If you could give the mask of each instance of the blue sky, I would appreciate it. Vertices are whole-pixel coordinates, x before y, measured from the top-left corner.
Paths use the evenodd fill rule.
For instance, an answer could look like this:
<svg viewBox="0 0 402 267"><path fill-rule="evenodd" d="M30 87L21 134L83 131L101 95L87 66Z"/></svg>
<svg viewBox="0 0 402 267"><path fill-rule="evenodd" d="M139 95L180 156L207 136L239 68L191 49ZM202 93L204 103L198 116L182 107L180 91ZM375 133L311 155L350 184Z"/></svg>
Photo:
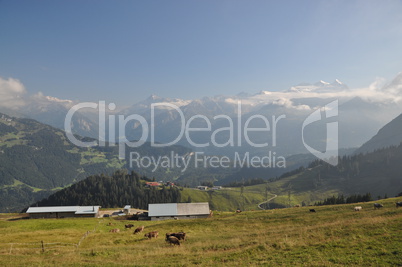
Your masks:
<svg viewBox="0 0 402 267"><path fill-rule="evenodd" d="M402 69L402 1L308 1L255 1L216 0L210 1L152 1L22 1L0 0L0 77L19 79L31 95L38 92L59 98L86 101L108 100L124 105L134 104L153 93L162 96L190 99L219 94L233 95L242 91L252 93L264 90L283 90L302 82L315 82L322 79L331 82L337 78L353 88L366 87L378 77L390 80Z"/></svg>

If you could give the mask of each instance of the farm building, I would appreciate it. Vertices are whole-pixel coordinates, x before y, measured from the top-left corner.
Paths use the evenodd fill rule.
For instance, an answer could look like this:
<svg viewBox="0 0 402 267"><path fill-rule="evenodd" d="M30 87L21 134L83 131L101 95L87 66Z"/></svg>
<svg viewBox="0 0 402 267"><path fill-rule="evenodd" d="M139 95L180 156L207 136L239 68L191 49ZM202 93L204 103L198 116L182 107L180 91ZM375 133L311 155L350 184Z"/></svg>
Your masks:
<svg viewBox="0 0 402 267"><path fill-rule="evenodd" d="M196 188L200 190L206 191L207 189L208 191L208 186L197 186Z"/></svg>
<svg viewBox="0 0 402 267"><path fill-rule="evenodd" d="M123 210L123 211L126 215L130 215L131 205L126 205Z"/></svg>
<svg viewBox="0 0 402 267"><path fill-rule="evenodd" d="M149 204L148 212L148 216L153 220L178 219L187 219L202 218L206 218L210 215L209 202L202 202L200 203L175 203L153 204Z"/></svg>
<svg viewBox="0 0 402 267"><path fill-rule="evenodd" d="M78 217L99 217L99 210L100 206L54 206L52 207L29 207L26 212L30 218L57 218Z"/></svg>

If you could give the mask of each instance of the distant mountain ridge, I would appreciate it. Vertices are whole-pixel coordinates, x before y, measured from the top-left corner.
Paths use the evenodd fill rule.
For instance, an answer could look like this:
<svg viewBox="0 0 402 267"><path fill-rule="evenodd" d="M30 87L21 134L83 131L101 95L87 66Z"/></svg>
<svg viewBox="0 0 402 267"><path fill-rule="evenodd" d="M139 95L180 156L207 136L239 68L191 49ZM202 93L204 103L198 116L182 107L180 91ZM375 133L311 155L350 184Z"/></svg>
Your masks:
<svg viewBox="0 0 402 267"><path fill-rule="evenodd" d="M361 153L366 153L371 152L375 150L384 148L392 146L399 146L402 142L402 114L401 114L383 127L379 130L377 134L355 151L356 154Z"/></svg>

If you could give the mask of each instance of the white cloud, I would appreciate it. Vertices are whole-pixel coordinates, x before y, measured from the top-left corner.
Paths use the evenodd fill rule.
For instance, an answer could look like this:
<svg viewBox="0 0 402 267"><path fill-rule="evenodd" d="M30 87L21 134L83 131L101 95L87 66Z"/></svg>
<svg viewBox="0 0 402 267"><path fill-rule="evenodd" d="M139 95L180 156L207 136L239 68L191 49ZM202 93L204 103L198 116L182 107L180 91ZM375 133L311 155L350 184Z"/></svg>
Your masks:
<svg viewBox="0 0 402 267"><path fill-rule="evenodd" d="M17 109L25 104L24 96L27 92L24 86L19 80L12 78L5 79L1 77L0 78L0 107L2 107L16 110Z"/></svg>
<svg viewBox="0 0 402 267"><path fill-rule="evenodd" d="M311 108L307 105L294 105L294 103L289 99L283 98L279 98L281 99L277 99L274 101L273 102L274 105L282 106L289 109L304 110L311 110Z"/></svg>
<svg viewBox="0 0 402 267"><path fill-rule="evenodd" d="M50 104L60 104L65 106L66 107L70 107L75 103L71 100L60 99L56 97L48 96L44 95L42 92L38 92L30 97L32 101L39 103L43 105Z"/></svg>

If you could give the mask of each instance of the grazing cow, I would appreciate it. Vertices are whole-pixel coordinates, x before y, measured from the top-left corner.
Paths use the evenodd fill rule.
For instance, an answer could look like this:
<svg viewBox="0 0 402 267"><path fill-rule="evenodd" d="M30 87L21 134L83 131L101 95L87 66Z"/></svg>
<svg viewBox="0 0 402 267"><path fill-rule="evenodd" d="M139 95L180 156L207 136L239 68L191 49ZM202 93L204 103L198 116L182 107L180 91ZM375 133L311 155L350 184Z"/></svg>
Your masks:
<svg viewBox="0 0 402 267"><path fill-rule="evenodd" d="M178 238L174 236L169 236L166 241L169 242L170 245L176 245L180 246L180 242Z"/></svg>
<svg viewBox="0 0 402 267"><path fill-rule="evenodd" d="M111 229L109 232L117 233L120 232L120 229Z"/></svg>
<svg viewBox="0 0 402 267"><path fill-rule="evenodd" d="M208 217L209 218L213 217L213 211L211 209Z"/></svg>
<svg viewBox="0 0 402 267"><path fill-rule="evenodd" d="M147 234L143 235L149 239L154 238L152 237L157 238L158 236L158 231L151 231L153 232L145 233Z"/></svg>
<svg viewBox="0 0 402 267"><path fill-rule="evenodd" d="M314 209L309 209L310 212L316 212L316 210Z"/></svg>
<svg viewBox="0 0 402 267"><path fill-rule="evenodd" d="M135 226L132 224L126 224L125 227L126 229L130 229Z"/></svg>
<svg viewBox="0 0 402 267"><path fill-rule="evenodd" d="M239 213L243 212L239 209L235 211L237 212L235 213Z"/></svg>
<svg viewBox="0 0 402 267"><path fill-rule="evenodd" d="M140 226L142 227L139 227L134 230L134 234L136 234L142 232L144 230L144 226Z"/></svg>
<svg viewBox="0 0 402 267"><path fill-rule="evenodd" d="M383 207L383 205L378 203L374 203L374 209L378 209Z"/></svg>
<svg viewBox="0 0 402 267"><path fill-rule="evenodd" d="M293 207L300 207L300 204L297 204Z"/></svg>
<svg viewBox="0 0 402 267"><path fill-rule="evenodd" d="M110 221L107 225L107 226L111 226L115 224L111 223Z"/></svg>
<svg viewBox="0 0 402 267"><path fill-rule="evenodd" d="M166 242L170 236L173 236L180 240L181 240L185 241L186 239L186 233L184 232L180 232L176 233L166 233Z"/></svg>
<svg viewBox="0 0 402 267"><path fill-rule="evenodd" d="M397 207L402 207L402 202L396 202L396 207L399 208Z"/></svg>
<svg viewBox="0 0 402 267"><path fill-rule="evenodd" d="M361 211L362 209L362 207L360 206L356 206L355 208L354 206L354 211Z"/></svg>

